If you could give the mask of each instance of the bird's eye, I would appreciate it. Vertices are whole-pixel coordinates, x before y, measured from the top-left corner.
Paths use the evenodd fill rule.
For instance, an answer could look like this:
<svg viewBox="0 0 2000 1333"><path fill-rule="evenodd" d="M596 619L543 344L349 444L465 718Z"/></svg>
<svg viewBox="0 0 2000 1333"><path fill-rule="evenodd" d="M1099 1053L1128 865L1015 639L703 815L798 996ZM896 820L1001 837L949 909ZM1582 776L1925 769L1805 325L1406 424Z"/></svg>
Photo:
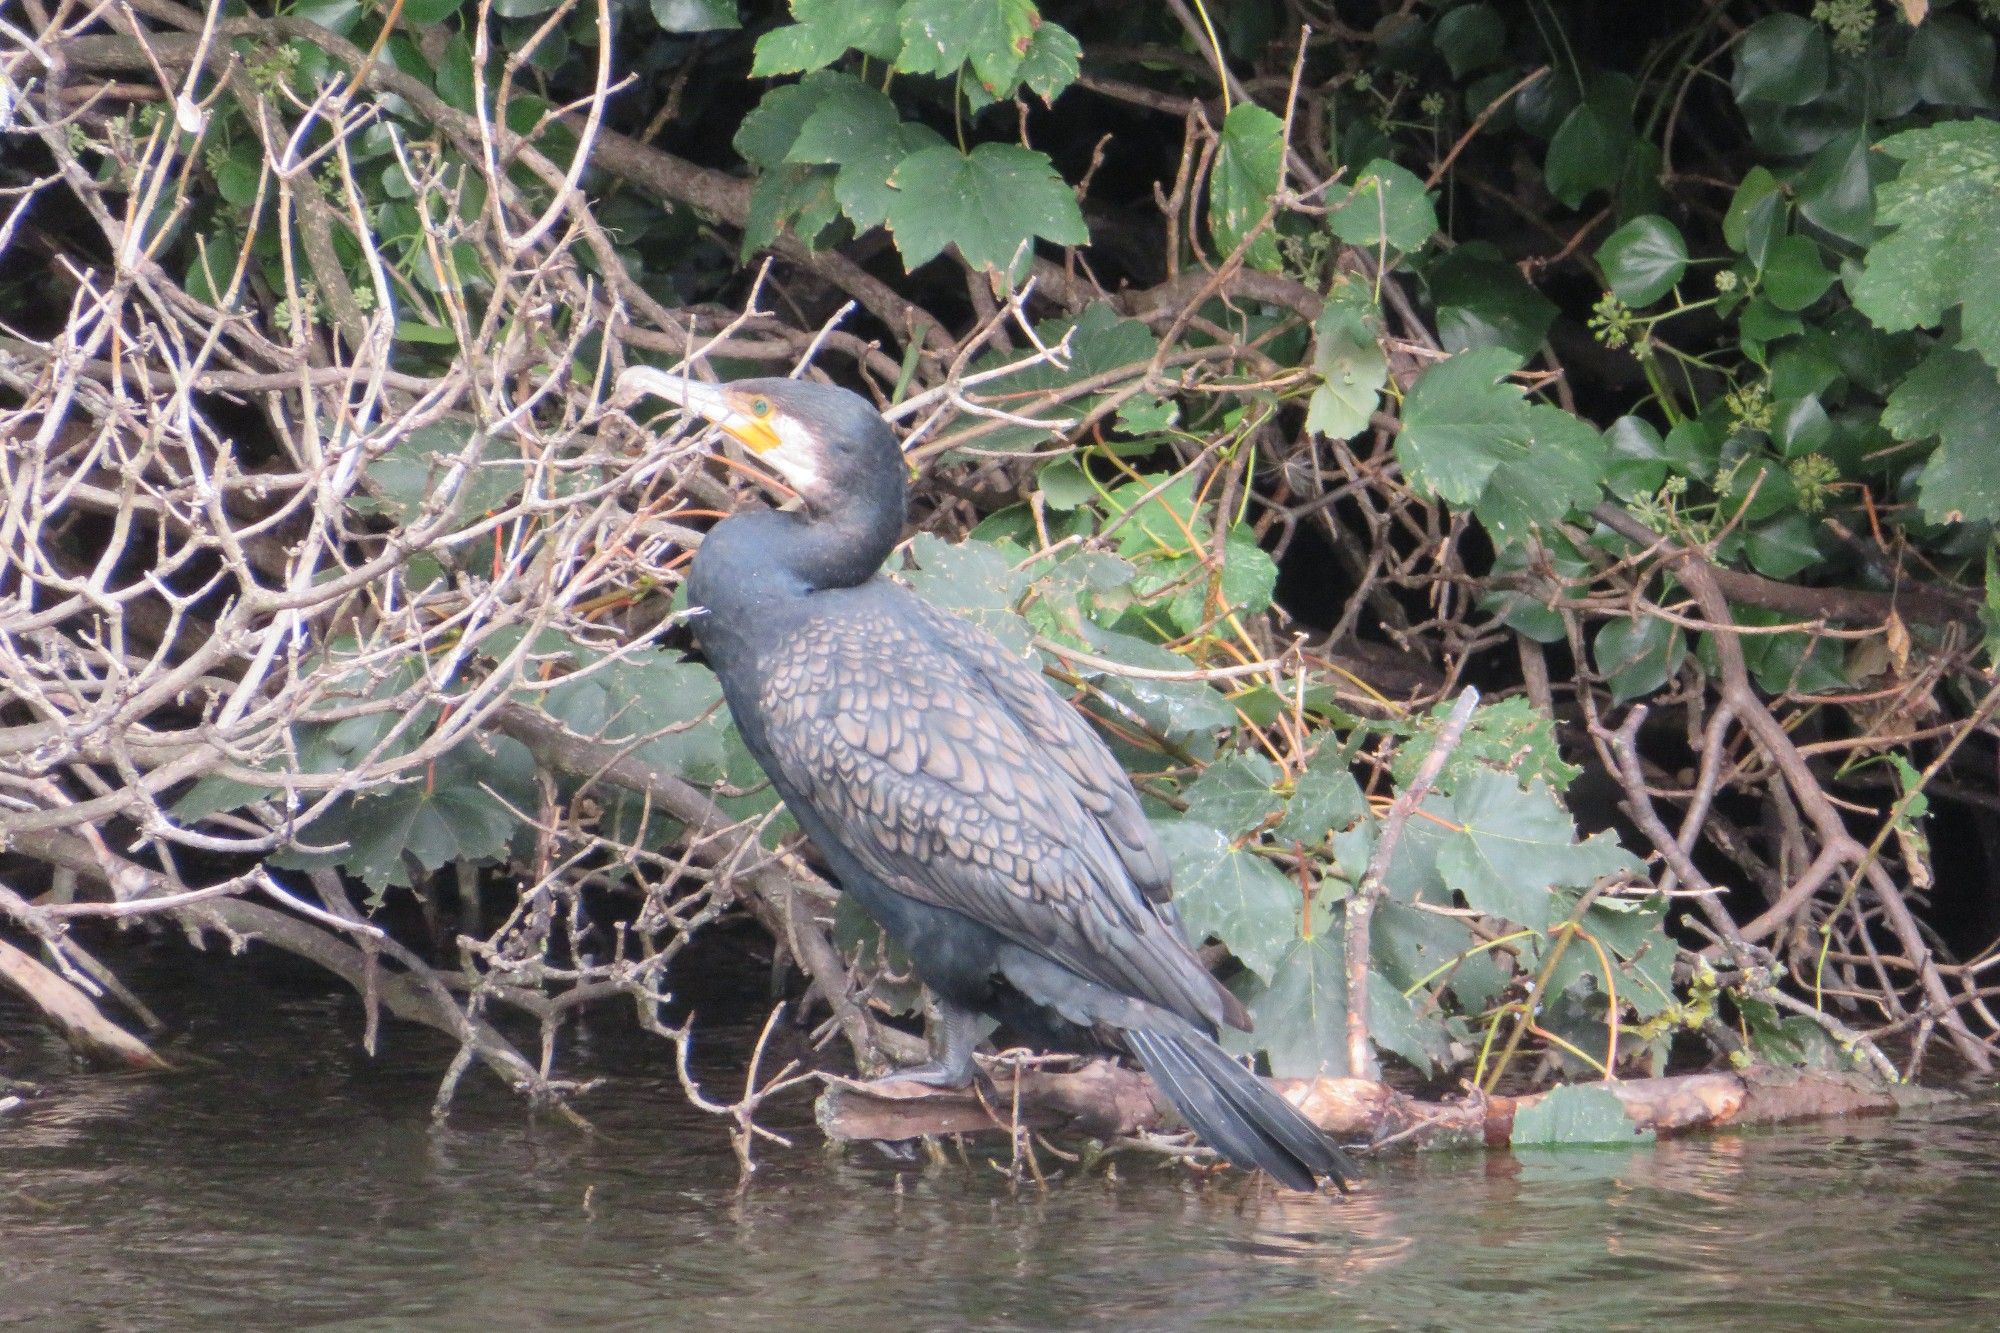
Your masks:
<svg viewBox="0 0 2000 1333"><path fill-rule="evenodd" d="M750 405L750 409L753 416L760 418L768 417L772 410L772 403L766 398L759 397L753 400Z"/></svg>

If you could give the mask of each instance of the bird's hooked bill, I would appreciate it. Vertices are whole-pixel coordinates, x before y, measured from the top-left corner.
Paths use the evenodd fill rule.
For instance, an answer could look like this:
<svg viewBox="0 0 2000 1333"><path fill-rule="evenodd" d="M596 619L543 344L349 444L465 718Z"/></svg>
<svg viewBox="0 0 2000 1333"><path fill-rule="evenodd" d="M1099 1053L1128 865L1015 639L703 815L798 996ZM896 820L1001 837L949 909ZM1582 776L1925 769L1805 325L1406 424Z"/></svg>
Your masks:
<svg viewBox="0 0 2000 1333"><path fill-rule="evenodd" d="M772 420L776 413L768 399L739 393L728 386L713 385L648 366L639 365L626 368L616 379L612 401L617 406L629 406L643 395L655 396L713 423L756 455L766 454L783 443Z"/></svg>

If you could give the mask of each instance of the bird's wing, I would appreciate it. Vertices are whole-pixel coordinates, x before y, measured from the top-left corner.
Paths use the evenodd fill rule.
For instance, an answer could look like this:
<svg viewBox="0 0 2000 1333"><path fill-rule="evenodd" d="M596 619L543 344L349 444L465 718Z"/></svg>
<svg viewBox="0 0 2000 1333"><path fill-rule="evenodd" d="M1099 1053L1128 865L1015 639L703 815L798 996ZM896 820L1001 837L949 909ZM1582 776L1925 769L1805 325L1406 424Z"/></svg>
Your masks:
<svg viewBox="0 0 2000 1333"><path fill-rule="evenodd" d="M771 653L759 696L765 741L785 786L813 807L845 849L890 888L925 902L955 910L1081 976L1202 1023L1217 1024L1230 1012L1224 993L1137 886L1102 824L1085 806L1055 748L1037 739L993 686L932 635L927 617L909 615L900 598L894 606L854 602L797 623Z"/></svg>
<svg viewBox="0 0 2000 1333"><path fill-rule="evenodd" d="M1097 820L1139 891L1156 905L1169 902L1172 890L1170 865L1123 768L1079 712L1056 694L1037 667L1015 654L982 628L912 597L934 637L993 692L1066 779L1080 803Z"/></svg>

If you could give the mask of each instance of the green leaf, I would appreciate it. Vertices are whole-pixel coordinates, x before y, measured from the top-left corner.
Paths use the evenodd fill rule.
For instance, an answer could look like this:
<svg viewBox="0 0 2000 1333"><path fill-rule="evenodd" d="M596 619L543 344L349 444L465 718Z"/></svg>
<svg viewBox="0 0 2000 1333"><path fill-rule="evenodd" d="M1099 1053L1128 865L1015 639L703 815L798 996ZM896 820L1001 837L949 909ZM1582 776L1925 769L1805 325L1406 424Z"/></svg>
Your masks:
<svg viewBox="0 0 2000 1333"><path fill-rule="evenodd" d="M1835 136L1817 151L1796 185L1799 211L1810 223L1856 246L1868 246L1875 236L1875 208L1873 186L1877 167L1884 164L1881 156L1872 151L1866 130L1856 129Z"/></svg>
<svg viewBox="0 0 2000 1333"><path fill-rule="evenodd" d="M1604 433L1607 461L1606 484L1614 494L1626 501L1654 494L1666 480L1670 467L1664 444L1656 428L1643 418L1628 415L1615 421Z"/></svg>
<svg viewBox="0 0 2000 1333"><path fill-rule="evenodd" d="M1130 707L1145 725L1171 738L1181 739L1235 724L1235 709L1205 681L1179 680L1129 676L1080 665L1081 674L1097 681L1107 694ZM1191 663L1161 646L1087 622L1079 626L1088 647L1095 653L1116 662L1156 671L1187 671Z"/></svg>
<svg viewBox="0 0 2000 1333"><path fill-rule="evenodd" d="M1345 200L1330 213L1327 225L1334 235L1351 245L1372 249L1384 246L1407 253L1420 249L1439 228L1435 210L1421 180L1406 169L1382 158L1367 163L1359 172Z"/></svg>
<svg viewBox="0 0 2000 1333"><path fill-rule="evenodd" d="M1437 312L1438 336L1446 351L1454 353L1481 347L1505 347L1523 364L1541 346L1556 315L1556 306L1531 285L1491 242L1473 241L1445 251L1424 274Z"/></svg>
<svg viewBox="0 0 2000 1333"><path fill-rule="evenodd" d="M944 146L946 141L929 127L911 122L900 122L887 137L866 145L859 144L840 167L833 186L835 199L859 233L886 224L898 193L890 182L897 168L910 156L923 150Z"/></svg>
<svg viewBox="0 0 2000 1333"><path fill-rule="evenodd" d="M1662 687L1678 668L1685 654L1681 629L1657 617L1645 616L1607 621L1596 634L1593 650L1598 667L1612 690L1614 701L1619 703L1647 695Z"/></svg>
<svg viewBox="0 0 2000 1333"><path fill-rule="evenodd" d="M1016 76L1021 84L1050 104L1075 81L1080 72L1081 49L1075 37L1059 24L1044 21L1035 30L1033 38Z"/></svg>
<svg viewBox="0 0 2000 1333"><path fill-rule="evenodd" d="M732 142L735 151L749 162L766 167L774 167L784 162L806 121L818 107L821 99L846 76L817 73L798 83L771 88L741 122Z"/></svg>
<svg viewBox="0 0 2000 1333"><path fill-rule="evenodd" d="M1275 764L1261 753L1231 752L1211 763L1183 793L1187 818L1213 827L1236 839L1254 834L1284 806L1284 798L1276 791L1280 776Z"/></svg>
<svg viewBox="0 0 2000 1333"><path fill-rule="evenodd" d="M1451 504L1470 506L1484 490L1495 469L1506 459L1525 455L1529 444L1521 397L1515 389L1498 381L1515 367L1505 351L1488 348L1462 353L1429 368L1420 376L1406 398L1397 449L1412 480Z"/></svg>
<svg viewBox="0 0 2000 1333"><path fill-rule="evenodd" d="M1215 245L1221 254L1232 254L1264 217L1278 189L1283 164L1282 121L1277 115L1253 103L1238 103L1225 119L1209 182L1209 222ZM1253 267L1276 272L1281 264L1274 228L1266 227L1250 244L1244 259Z"/></svg>
<svg viewBox="0 0 2000 1333"><path fill-rule="evenodd" d="M897 191L888 220L907 269L915 269L953 243L971 266L997 272L1010 271L1025 243L1037 236L1059 245L1083 245L1090 239L1074 194L1055 171L1045 154L1011 144L983 142L964 155L946 144L913 153L897 167L890 181Z"/></svg>
<svg viewBox="0 0 2000 1333"><path fill-rule="evenodd" d="M680 653L667 650L634 650L589 672L553 683L543 697L543 709L574 732L600 741L634 744L633 753L645 762L693 782L710 785L725 775L726 761L720 684L709 668L682 660Z"/></svg>
<svg viewBox="0 0 2000 1333"><path fill-rule="evenodd" d="M1482 704L1476 711L1459 744L1436 780L1437 790L1455 792L1460 781L1473 774L1499 771L1512 774L1517 784L1525 787L1538 779L1555 790L1565 788L1581 770L1563 761L1551 719L1518 696L1495 703ZM1438 704L1421 720L1420 729L1397 750L1390 773L1399 785L1408 785L1429 755L1449 713L1449 705Z"/></svg>
<svg viewBox="0 0 2000 1333"><path fill-rule="evenodd" d="M405 524L416 518L440 487L456 472L458 485L451 511L462 516L480 515L500 507L521 488L524 469L502 465L501 451L491 439L477 434L470 422L448 419L417 428L390 450L365 466L369 498L354 500L355 507L386 514Z"/></svg>
<svg viewBox="0 0 2000 1333"><path fill-rule="evenodd" d="M1194 820L1155 820L1152 824L1172 864L1176 902L1190 941L1197 944L1210 937L1220 941L1249 969L1266 980L1299 934L1302 900L1298 886L1264 858L1235 848L1219 830Z"/></svg>
<svg viewBox="0 0 2000 1333"><path fill-rule="evenodd" d="M1369 1036L1375 1045L1398 1056L1418 1071L1427 1074L1443 1066L1448 1058L1449 1046L1441 1020L1435 1016L1421 1018L1401 990L1371 968L1366 981L1366 1014Z"/></svg>
<svg viewBox="0 0 2000 1333"><path fill-rule="evenodd" d="M1835 275L1821 264L1819 246L1804 235L1788 235L1772 241L1762 265L1763 293L1777 309L1790 312L1802 311L1818 300L1833 283Z"/></svg>
<svg viewBox="0 0 2000 1333"><path fill-rule="evenodd" d="M1339 287L1316 320L1313 368L1323 379L1310 398L1305 427L1331 439L1350 439L1368 427L1387 379L1387 361L1375 331L1373 302L1358 282Z"/></svg>
<svg viewBox="0 0 2000 1333"><path fill-rule="evenodd" d="M1661 298L1677 284L1687 269L1688 251L1678 228L1670 221L1654 214L1632 219L1610 235L1595 253L1612 291L1630 306L1643 307Z"/></svg>
<svg viewBox="0 0 2000 1333"><path fill-rule="evenodd" d="M782 160L795 163L841 165L880 156L885 148L895 148L901 122L893 102L882 92L849 75L828 72L814 80L813 109L803 118Z"/></svg>
<svg viewBox="0 0 2000 1333"><path fill-rule="evenodd" d="M1919 503L1926 520L1935 523L2000 520L2000 380L1991 366L1968 352L1940 346L1918 365L1890 396L1881 421L1899 439L1912 442L1937 437L1939 445L1919 476Z"/></svg>
<svg viewBox="0 0 2000 1333"><path fill-rule="evenodd" d="M1606 833L1576 843L1573 821L1546 787L1538 780L1524 790L1508 775L1487 770L1470 773L1449 801L1449 815L1461 828L1445 840L1437 862L1446 884L1475 909L1544 932L1558 918L1552 904L1553 888L1586 887L1605 876L1644 869Z"/></svg>
<svg viewBox="0 0 2000 1333"><path fill-rule="evenodd" d="M919 566L905 572L905 577L929 602L974 621L1009 647L1026 656L1033 642L1033 634L1013 609L1026 587L1028 576L1015 567L1014 552L974 539L950 544L928 533L918 533L909 549Z"/></svg>
<svg viewBox="0 0 2000 1333"><path fill-rule="evenodd" d="M1273 831L1280 843L1298 842L1310 846L1319 844L1332 833L1349 828L1368 813L1367 801L1337 744L1330 741L1324 743L1295 782L1284 816Z"/></svg>
<svg viewBox="0 0 2000 1333"><path fill-rule="evenodd" d="M1911 32L1903 64L1911 73L1919 100L1934 106L1991 109L1994 104L1992 88L1996 52L1994 36L1958 13L1934 14Z"/></svg>
<svg viewBox="0 0 2000 1333"><path fill-rule="evenodd" d="M650 8L656 22L663 31L674 33L688 33L739 29L741 25L735 0L650 0ZM404 15L407 22L419 24L438 22L457 10L456 0L435 0L439 11L434 18L425 18L414 12L406 0ZM543 10L554 5L542 5Z"/></svg>
<svg viewBox="0 0 2000 1333"><path fill-rule="evenodd" d="M1600 497L1604 447L1597 431L1580 419L1552 408L1528 405L1512 385L1499 382L1515 365L1510 351L1490 348L1462 353L1425 371L1406 398L1396 451L1412 481L1454 505L1471 506L1502 544L1524 538L1529 524L1551 524L1575 508L1594 503Z"/></svg>
<svg viewBox="0 0 2000 1333"><path fill-rule="evenodd" d="M513 811L533 809L533 759L521 744L503 736L463 743L442 756L418 776L348 800L307 828L305 840L314 844L345 843L345 847L329 856L289 851L271 858L277 865L300 868L333 861L376 889L413 884L418 877L452 863L499 860L519 824Z"/></svg>
<svg viewBox="0 0 2000 1333"><path fill-rule="evenodd" d="M1034 403L1035 396L1088 380L1113 380L1119 370L1135 377L1142 372L1158 349L1158 341L1143 322L1123 318L1107 301L1090 304L1079 317L1052 319L1036 324L1037 338L1046 346L1057 346L1068 334L1072 354L1066 366L1045 362L980 383L974 397L1022 414L1078 418L1089 411L1118 383L1107 383L1096 393L1078 395L1052 409L1041 409ZM1001 423L995 429L982 428L975 446L984 451L1018 450L1038 446L1050 436L1049 430ZM1011 352L992 352L975 362L974 371L996 370L1020 358Z"/></svg>
<svg viewBox="0 0 2000 1333"><path fill-rule="evenodd" d="M1268 1056L1272 1073L1278 1077L1310 1078L1325 1075L1340 1077L1349 1075L1346 1040L1345 955L1338 932L1321 932L1307 938L1295 934L1292 942L1275 959L1269 973L1269 985L1248 1003L1254 1029L1248 1038L1231 1034L1230 1046L1262 1049Z"/></svg>
<svg viewBox="0 0 2000 1333"><path fill-rule="evenodd" d="M1617 1096L1601 1086L1567 1085L1553 1089L1516 1111L1509 1141L1513 1148L1530 1148L1630 1146L1654 1141L1654 1131L1635 1127Z"/></svg>
<svg viewBox="0 0 2000 1333"><path fill-rule="evenodd" d="M1223 562L1220 578L1220 595L1226 607L1240 615L1260 615L1269 608L1278 578L1278 567L1269 553L1263 550L1253 529L1247 524L1235 524L1224 535Z"/></svg>
<svg viewBox="0 0 2000 1333"><path fill-rule="evenodd" d="M1031 0L906 0L899 16L903 47L896 64L904 72L952 77L968 62L987 93L998 98L1010 95L1041 18Z"/></svg>
<svg viewBox="0 0 2000 1333"><path fill-rule="evenodd" d="M2000 366L2000 266L1993 257L2000 254L2000 123L1979 120L1952 122L1893 135L1878 146L1905 163L1902 173L1877 191L1877 221L1893 230L1868 250L1860 277L1849 284L1856 306L1882 329L1893 331L1938 324L1949 307L1962 304L1963 342L1982 354L1990 365Z"/></svg>
<svg viewBox="0 0 2000 1333"><path fill-rule="evenodd" d="M1037 474L1037 484L1049 508L1063 511L1074 510L1092 502L1098 497L1098 489L1074 458L1062 457L1044 466Z"/></svg>
<svg viewBox="0 0 2000 1333"><path fill-rule="evenodd" d="M1758 572L1775 579L1788 580L1819 562L1821 554L1816 545L1814 523L1803 514L1792 512L1750 527L1745 536L1745 554Z"/></svg>
<svg viewBox="0 0 2000 1333"><path fill-rule="evenodd" d="M1750 26L1739 47L1731 85L1738 102L1761 101L1783 106L1799 106L1816 99L1827 87L1831 53L1824 29L1805 17L1789 14L1773 14Z"/></svg>
<svg viewBox="0 0 2000 1333"><path fill-rule="evenodd" d="M792 0L791 10L796 23L769 30L756 43L751 72L754 78L818 70L835 62L851 48L881 59L894 60L902 48L895 0Z"/></svg>
<svg viewBox="0 0 2000 1333"><path fill-rule="evenodd" d="M1782 203L1779 180L1763 166L1752 166L1738 184L1724 218L1722 228L1726 244L1737 253L1750 253L1752 240L1751 231L1753 215L1770 200ZM1761 245L1757 253L1752 255L1753 261L1761 259ZM1768 206L1764 211L1768 214L1774 211Z"/></svg>
<svg viewBox="0 0 2000 1333"><path fill-rule="evenodd" d="M1498 12L1488 4L1480 3L1453 9L1439 18L1433 38L1434 45L1447 62L1453 79L1461 80L1468 74L1501 62L1505 57L1506 27Z"/></svg>
<svg viewBox="0 0 2000 1333"><path fill-rule="evenodd" d="M1615 116L1608 108L1593 101L1582 104L1569 113L1549 143L1544 170L1545 183L1550 193L1570 209L1578 208L1591 193L1615 188L1621 179L1634 138L1629 116Z"/></svg>

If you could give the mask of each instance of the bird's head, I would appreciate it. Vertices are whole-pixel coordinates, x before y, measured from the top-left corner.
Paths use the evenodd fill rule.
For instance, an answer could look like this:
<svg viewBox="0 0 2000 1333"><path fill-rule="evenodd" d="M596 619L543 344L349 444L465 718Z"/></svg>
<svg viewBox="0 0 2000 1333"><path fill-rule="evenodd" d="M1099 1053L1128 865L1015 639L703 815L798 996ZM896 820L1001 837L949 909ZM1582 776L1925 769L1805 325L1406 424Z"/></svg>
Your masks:
<svg viewBox="0 0 2000 1333"><path fill-rule="evenodd" d="M643 396L653 396L713 423L796 490L809 511L826 513L893 489L899 519L904 480L902 454L892 431L868 401L844 389L791 379L763 378L713 385L646 366L631 366L618 375L612 403L626 408Z"/></svg>

